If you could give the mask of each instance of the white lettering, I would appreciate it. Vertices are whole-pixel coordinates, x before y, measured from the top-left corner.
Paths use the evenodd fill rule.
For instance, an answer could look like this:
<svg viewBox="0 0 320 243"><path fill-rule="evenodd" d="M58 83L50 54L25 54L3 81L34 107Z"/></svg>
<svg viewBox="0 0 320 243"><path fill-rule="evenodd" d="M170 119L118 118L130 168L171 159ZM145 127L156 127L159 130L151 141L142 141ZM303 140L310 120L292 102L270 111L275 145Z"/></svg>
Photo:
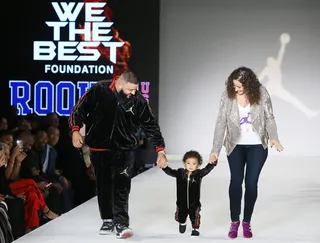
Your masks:
<svg viewBox="0 0 320 243"><path fill-rule="evenodd" d="M105 16L100 16L102 17L96 16L104 12L103 8L106 4L107 3L93 2L87 2L85 8L86 6L85 17L85 21L94 22L102 22L105 18Z"/></svg>
<svg viewBox="0 0 320 243"><path fill-rule="evenodd" d="M47 21L46 25L53 29L53 41L34 41L34 60L45 61L52 61L55 59L58 61L96 61L100 58L101 54L97 48L100 44L109 48L110 55L110 60L113 64L117 62L117 48L123 46L125 42L111 42L113 36L107 34L110 34L113 22L102 22L107 18L103 15L101 16L104 10L105 2L86 2L85 4L82 2L77 3L73 2L52 2L52 5L60 21ZM76 21L83 7L85 8L85 22L77 27ZM63 38L62 31L64 27L68 27L68 40L60 40ZM48 72L48 67L45 67L45 71ZM81 41L76 41L81 38Z"/></svg>
<svg viewBox="0 0 320 243"><path fill-rule="evenodd" d="M104 36L107 35L111 30L112 29L107 29L112 26L113 23L111 22L101 22L103 23L97 22L99 23L92 23L92 41L110 41L112 38L112 36Z"/></svg>
<svg viewBox="0 0 320 243"><path fill-rule="evenodd" d="M114 63L116 63L116 48L119 47L123 46L124 44L124 42L102 42L102 44L106 47L110 47L110 61Z"/></svg>
<svg viewBox="0 0 320 243"><path fill-rule="evenodd" d="M106 65L108 66L102 65L59 65L55 64L51 65L47 64L45 66L45 73L51 73L58 74L56 73L63 74L80 74L78 73L87 74L112 74L114 70L113 66L111 65Z"/></svg>
<svg viewBox="0 0 320 243"><path fill-rule="evenodd" d="M53 27L53 40L56 41L60 41L61 36L60 35L60 31L61 27L64 27L68 25L68 22L62 22L50 21L46 21L48 22L44 22L50 27Z"/></svg>
<svg viewBox="0 0 320 243"><path fill-rule="evenodd" d="M51 41L35 41L34 44L34 60L53 60L56 55L55 51L56 47L54 43Z"/></svg>
<svg viewBox="0 0 320 243"><path fill-rule="evenodd" d="M72 41L70 42L66 41L62 41L58 42L58 49L57 53L55 51L57 47L55 46L54 42L50 41L34 41L34 60L54 60L57 54L58 53L57 61L75 61L73 60L81 61L97 61L102 54L95 48L99 46L100 42L81 42ZM110 61L116 64L116 60L117 54L116 56L117 47L123 46L124 42L101 42L105 46L110 48ZM77 50L81 55L66 55L69 54L73 54Z"/></svg>
<svg viewBox="0 0 320 243"><path fill-rule="evenodd" d="M82 2L77 3L77 5L74 11L72 11L76 3L75 2L71 2L69 3L63 2L61 3L62 9L60 7L58 2L52 2L52 5L60 20L61 21L67 21L74 22L77 18L81 10L84 5L84 3ZM63 12L62 10L63 8Z"/></svg>
<svg viewBox="0 0 320 243"><path fill-rule="evenodd" d="M74 53L76 49L74 48L67 48L70 47L76 47L78 42L69 42L62 41L58 42L58 60L67 61L73 61L77 59L77 55L65 55L68 54L72 54Z"/></svg>
<svg viewBox="0 0 320 243"><path fill-rule="evenodd" d="M69 39L70 41L74 41L77 33L78 34L84 35L84 41L90 41L91 39L91 23L89 22L85 22L83 26L83 28L77 29L75 27L75 22L70 22L69 25Z"/></svg>
<svg viewBox="0 0 320 243"><path fill-rule="evenodd" d="M76 59L79 61L97 61L101 55L99 51L96 49L95 48L99 46L100 42L80 42L78 46L77 47L78 52L85 55L82 56L80 56Z"/></svg>

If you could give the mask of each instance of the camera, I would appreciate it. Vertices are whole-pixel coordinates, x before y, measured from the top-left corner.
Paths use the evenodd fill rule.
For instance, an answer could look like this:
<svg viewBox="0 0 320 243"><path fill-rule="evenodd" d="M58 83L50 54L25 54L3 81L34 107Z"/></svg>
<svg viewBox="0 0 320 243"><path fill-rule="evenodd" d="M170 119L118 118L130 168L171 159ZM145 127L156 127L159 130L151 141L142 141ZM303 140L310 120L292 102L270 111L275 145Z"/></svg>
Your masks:
<svg viewBox="0 0 320 243"><path fill-rule="evenodd" d="M16 140L16 145L22 147L18 150L21 152L23 152L23 146L22 148L23 142L22 140Z"/></svg>

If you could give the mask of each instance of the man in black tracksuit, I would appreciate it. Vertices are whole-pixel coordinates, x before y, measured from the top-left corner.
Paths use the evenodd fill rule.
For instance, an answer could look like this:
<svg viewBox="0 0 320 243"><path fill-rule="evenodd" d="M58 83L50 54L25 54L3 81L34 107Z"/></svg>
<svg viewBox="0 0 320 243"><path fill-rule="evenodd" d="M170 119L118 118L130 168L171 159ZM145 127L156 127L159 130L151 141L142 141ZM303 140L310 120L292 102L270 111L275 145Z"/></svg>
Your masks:
<svg viewBox="0 0 320 243"><path fill-rule="evenodd" d="M217 162L207 164L206 168L200 169L198 168L202 163L202 158L200 154L196 151L191 150L184 155L183 160L185 168L173 169L168 166L162 169L168 175L176 178L177 194L176 209L175 216L175 220L180 223L179 228L180 233L184 233L186 229L186 221L188 214L193 228L191 235L195 236L199 236L200 216L201 205L200 200L200 195L202 178L205 176L213 169Z"/></svg>
<svg viewBox="0 0 320 243"><path fill-rule="evenodd" d="M126 71L113 80L105 80L98 82L89 89L80 99L71 112L69 120L72 131L72 142L75 147L80 148L83 144L83 138L79 132L79 130L84 124L86 128L85 143L90 147L91 153L91 160L95 170L97 185L97 195L101 218L103 219L103 224L99 232L101 234L109 234L116 230L117 238L126 238L133 235L132 231L129 227L128 202L131 183L131 174L134 163L134 150L138 148L139 144L141 128L150 140L158 153L157 164L161 169L167 164L167 160L164 151L165 144L159 127L146 100L137 89L139 84L135 75L130 71Z"/></svg>

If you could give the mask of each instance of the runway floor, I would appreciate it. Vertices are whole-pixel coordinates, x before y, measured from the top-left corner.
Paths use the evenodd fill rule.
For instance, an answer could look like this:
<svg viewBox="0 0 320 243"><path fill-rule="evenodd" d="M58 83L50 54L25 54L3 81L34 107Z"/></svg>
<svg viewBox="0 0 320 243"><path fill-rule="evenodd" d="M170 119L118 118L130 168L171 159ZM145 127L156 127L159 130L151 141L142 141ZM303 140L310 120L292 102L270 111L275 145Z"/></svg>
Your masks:
<svg viewBox="0 0 320 243"><path fill-rule="evenodd" d="M240 236L235 240L248 240L252 243L264 242L283 243L305 242L312 243L320 243L320 157L306 157L302 158L278 156L270 156L264 167L260 178L259 189L259 195L252 221L252 228L254 236L252 239L244 239L240 231ZM230 222L229 215L228 189L229 181L229 173L228 164L224 161L220 161L219 165L207 176L203 179L201 197L202 201L200 237L190 237L191 230L189 221L186 233L181 235L178 231L178 224L174 221L175 203L175 179L168 176L159 168L152 168L132 179L132 190L130 196L130 226L134 232L134 236L126 241L152 243L169 242L182 243L196 240L200 242L226 242ZM16 243L86 243L90 242L101 243L120 241L114 235L104 236L97 235L101 224L96 197L91 200L19 239ZM171 167L176 168L182 165L182 162L174 161L169 161Z"/></svg>

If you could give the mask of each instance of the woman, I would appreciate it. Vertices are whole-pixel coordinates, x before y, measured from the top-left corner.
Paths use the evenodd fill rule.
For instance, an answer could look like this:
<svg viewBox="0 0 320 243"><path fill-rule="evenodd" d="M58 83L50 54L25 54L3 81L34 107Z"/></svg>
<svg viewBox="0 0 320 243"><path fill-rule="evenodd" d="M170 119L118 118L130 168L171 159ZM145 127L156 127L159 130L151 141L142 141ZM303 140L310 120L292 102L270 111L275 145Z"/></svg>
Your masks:
<svg viewBox="0 0 320 243"><path fill-rule="evenodd" d="M10 243L14 241L14 239L11 224L9 220L8 211L8 207L5 201L6 197L0 194L0 242L6 243ZM5 164L5 156L3 150L3 148L0 143L0 167L4 166Z"/></svg>
<svg viewBox="0 0 320 243"><path fill-rule="evenodd" d="M24 218L25 211L24 206L24 195L20 195L16 196L11 193L5 175L5 168L7 161L7 154L6 156L8 146L4 143L0 143L0 152L1 156L0 163L0 200L7 205L7 211L8 217L11 227L12 232L14 239L18 239L25 234L26 228Z"/></svg>
<svg viewBox="0 0 320 243"><path fill-rule="evenodd" d="M39 210L46 219L54 219L59 216L50 210L45 202L41 192L37 184L31 179L18 179L12 182L8 181L9 178L13 180L12 173L20 174L18 172L22 162L26 156L25 152L20 152L18 145L13 149L13 153L10 155L9 147L5 144L0 143L4 150L6 157L7 165L6 169L0 168L0 177L7 179L3 181L4 186L8 194L17 196L21 198L25 201L24 206L25 210L24 211L25 220L26 232L27 233L40 226L40 222L39 217Z"/></svg>
<svg viewBox="0 0 320 243"><path fill-rule="evenodd" d="M0 242L6 243L10 243L14 241L14 239L11 226L8 215L8 209L7 205L4 200L6 199L1 195L0 196Z"/></svg>
<svg viewBox="0 0 320 243"><path fill-rule="evenodd" d="M231 178L229 188L230 211L231 217L231 226L228 236L231 238L236 238L238 234L238 230L240 223L240 217L242 194L242 187L243 179L245 179L244 215L242 224L244 237L251 238L252 234L250 222L257 197L257 186L260 173L268 155L268 143L270 138L271 147L275 147L279 152L284 149L278 139L277 128L273 112L271 100L267 91L260 83L256 75L251 69L244 67L240 67L232 72L228 78L226 85L226 89L223 93L221 99L218 117L215 128L213 145L209 159L211 163L217 160L223 144L225 146L229 165ZM246 167L246 171L244 175L244 167Z"/></svg>

